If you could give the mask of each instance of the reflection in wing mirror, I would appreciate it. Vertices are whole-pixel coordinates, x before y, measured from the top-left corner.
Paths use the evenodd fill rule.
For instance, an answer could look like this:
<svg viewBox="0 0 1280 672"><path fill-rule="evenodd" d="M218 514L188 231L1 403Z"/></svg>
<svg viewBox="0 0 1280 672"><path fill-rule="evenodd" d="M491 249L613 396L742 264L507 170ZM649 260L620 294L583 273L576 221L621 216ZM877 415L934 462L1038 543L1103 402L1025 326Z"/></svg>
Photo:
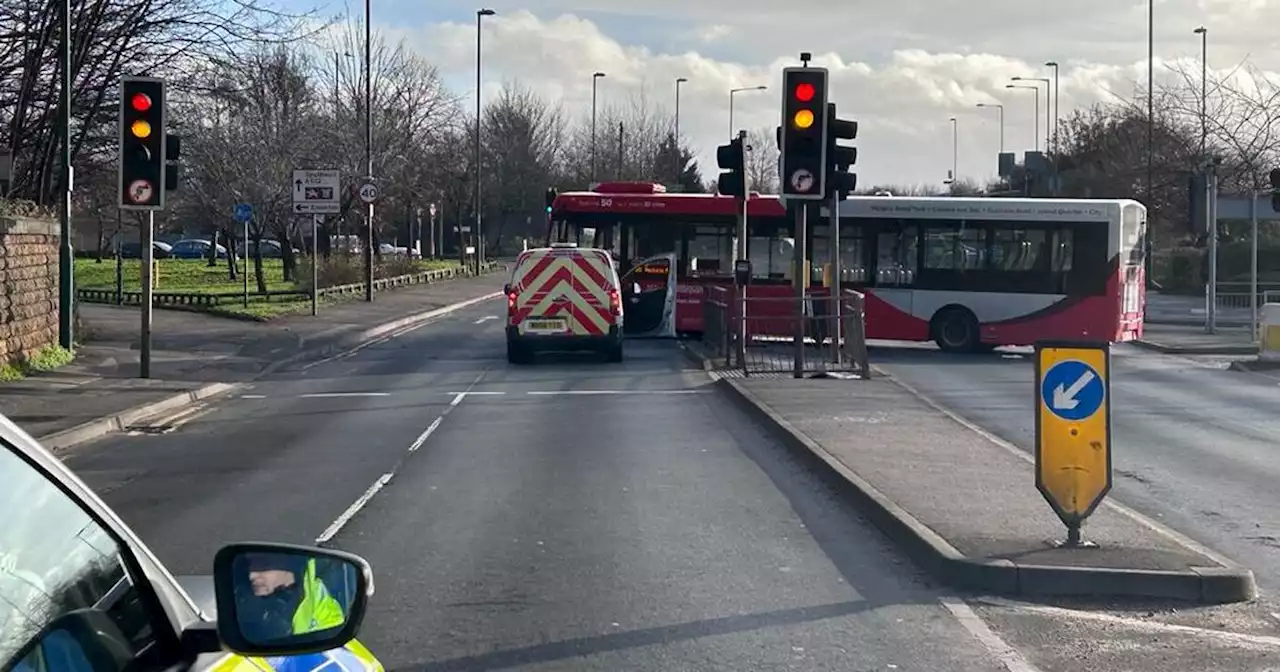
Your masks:
<svg viewBox="0 0 1280 672"><path fill-rule="evenodd" d="M333 550L282 544L240 543L222 547L214 558L214 578L218 617L217 628L219 637L226 647L240 654L256 656L293 655L318 652L341 647L356 636L373 590L372 570L360 556Z"/></svg>

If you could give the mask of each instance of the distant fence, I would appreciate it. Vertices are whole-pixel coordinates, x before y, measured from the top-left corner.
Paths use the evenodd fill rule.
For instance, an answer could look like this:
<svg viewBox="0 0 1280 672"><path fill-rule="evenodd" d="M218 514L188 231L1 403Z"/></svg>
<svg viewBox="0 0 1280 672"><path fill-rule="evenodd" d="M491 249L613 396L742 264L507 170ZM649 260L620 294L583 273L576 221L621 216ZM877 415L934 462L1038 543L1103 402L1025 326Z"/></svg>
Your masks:
<svg viewBox="0 0 1280 672"><path fill-rule="evenodd" d="M210 308L243 301L245 292L169 292L155 291L152 306L197 309ZM469 267L458 266L373 280L374 292L411 285L426 284L461 277L469 277L477 274ZM87 303L126 305L141 305L143 292L135 290L119 292L115 289L88 288L76 290L78 300ZM263 292L251 291L248 297L260 301L294 301L309 298L311 294L309 290L278 290ZM360 282L321 288L317 291L320 297L363 293L367 283ZM481 265L481 274L486 274L504 268L503 264L496 262L487 262Z"/></svg>

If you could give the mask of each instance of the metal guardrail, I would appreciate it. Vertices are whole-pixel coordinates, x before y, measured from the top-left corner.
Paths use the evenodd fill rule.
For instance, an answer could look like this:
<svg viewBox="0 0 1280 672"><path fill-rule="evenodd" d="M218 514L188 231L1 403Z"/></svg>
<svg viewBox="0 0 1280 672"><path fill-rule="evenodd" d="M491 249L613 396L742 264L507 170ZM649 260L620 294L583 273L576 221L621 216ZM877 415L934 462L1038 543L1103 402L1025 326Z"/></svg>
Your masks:
<svg viewBox="0 0 1280 672"><path fill-rule="evenodd" d="M740 371L743 375L853 373L865 378L870 375L865 332L865 296L859 292L845 289L838 297L813 293L806 297L803 312L798 297L751 297L749 288L745 300L732 288L710 286L704 299L704 321L703 344L712 358L725 370ZM797 349L795 333L798 328L802 330L802 345Z"/></svg>
<svg viewBox="0 0 1280 672"><path fill-rule="evenodd" d="M153 292L153 305L164 307L185 307L206 308L215 307L225 303L238 303L244 300L244 292L158 292ZM373 287L375 292L398 287L430 283L460 277L469 277L476 274L468 267L457 266L374 280ZM140 305L142 301L142 291L118 291L113 289L87 288L76 290L77 300L87 303L126 305ZM250 292L249 297L260 301L285 300L300 300L310 297L310 290L276 290L264 292ZM319 296L343 295L364 292L366 283L360 282L321 288L318 292ZM482 267L483 274L505 267L499 262L486 262Z"/></svg>

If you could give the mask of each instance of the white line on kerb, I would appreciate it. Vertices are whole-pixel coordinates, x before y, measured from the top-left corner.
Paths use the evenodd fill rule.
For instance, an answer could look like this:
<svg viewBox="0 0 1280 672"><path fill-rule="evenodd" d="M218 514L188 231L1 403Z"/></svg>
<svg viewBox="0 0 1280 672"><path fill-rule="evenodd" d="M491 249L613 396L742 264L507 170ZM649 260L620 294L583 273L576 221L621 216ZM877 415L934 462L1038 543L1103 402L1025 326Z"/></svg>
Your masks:
<svg viewBox="0 0 1280 672"><path fill-rule="evenodd" d="M574 390L552 391L527 391L526 395L543 396L562 396L619 395L672 395L695 394L707 394L711 391L698 389L681 389L679 390Z"/></svg>
<svg viewBox="0 0 1280 672"><path fill-rule="evenodd" d="M997 659L1008 672L1040 672L1015 649L994 632L968 604L955 598L943 597L938 600L957 620L960 624L983 645L993 657Z"/></svg>
<svg viewBox="0 0 1280 672"><path fill-rule="evenodd" d="M442 415L434 420L417 438L410 446L408 452L416 452L425 442L435 430L439 427L445 417Z"/></svg>
<svg viewBox="0 0 1280 672"><path fill-rule="evenodd" d="M393 477L393 473L385 473L367 489L363 495L350 506L327 528L316 538L315 543L320 544L325 543L335 536Z"/></svg>

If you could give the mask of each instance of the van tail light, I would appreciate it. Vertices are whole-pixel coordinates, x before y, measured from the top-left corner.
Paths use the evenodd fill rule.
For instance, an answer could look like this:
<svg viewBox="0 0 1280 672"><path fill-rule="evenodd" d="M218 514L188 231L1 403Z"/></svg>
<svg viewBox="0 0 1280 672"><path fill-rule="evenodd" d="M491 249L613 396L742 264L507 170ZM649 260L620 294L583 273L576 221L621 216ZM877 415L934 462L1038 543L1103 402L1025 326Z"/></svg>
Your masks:
<svg viewBox="0 0 1280 672"><path fill-rule="evenodd" d="M516 308L517 298L516 292L512 291L507 294L507 309L509 314L514 313Z"/></svg>
<svg viewBox="0 0 1280 672"><path fill-rule="evenodd" d="M609 292L610 310L613 315L617 316L621 314L621 302L620 295L617 289L611 289Z"/></svg>

